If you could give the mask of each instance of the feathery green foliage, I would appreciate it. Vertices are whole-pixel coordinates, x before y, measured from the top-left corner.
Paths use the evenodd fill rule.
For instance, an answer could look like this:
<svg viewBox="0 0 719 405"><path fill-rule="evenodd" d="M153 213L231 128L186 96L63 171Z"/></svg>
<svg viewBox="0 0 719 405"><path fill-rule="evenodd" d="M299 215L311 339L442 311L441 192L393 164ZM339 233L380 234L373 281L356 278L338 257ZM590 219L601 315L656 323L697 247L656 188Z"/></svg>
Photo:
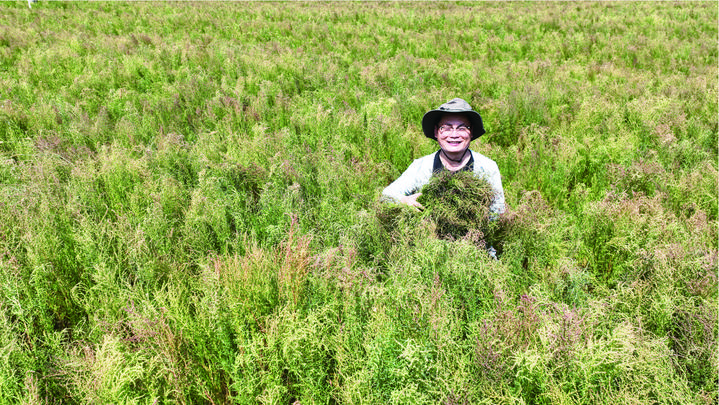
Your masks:
<svg viewBox="0 0 719 405"><path fill-rule="evenodd" d="M435 223L438 236L454 239L465 237L472 231L475 238L487 246L491 246L493 242L500 242L501 238L496 219L497 215L491 212L490 208L495 199L494 191L485 179L476 177L473 173L464 171L455 173L445 170L434 175L428 184L422 188L422 195L417 199L427 209L427 213Z"/></svg>
<svg viewBox="0 0 719 405"><path fill-rule="evenodd" d="M0 2L0 404L169 403L260 404L601 404L634 403L715 404L718 390L717 170L717 7L712 2L275 2L36 2ZM484 204L427 204L427 212L379 202L379 193L416 158L437 150L437 144L421 135L421 115L453 97L463 97L482 114L487 132L471 148L498 162L508 210L485 229ZM439 196L478 200L480 188L460 186ZM497 261L477 244L482 239L503 251ZM481 224L455 223L467 215ZM462 228L455 238L437 237Z"/></svg>

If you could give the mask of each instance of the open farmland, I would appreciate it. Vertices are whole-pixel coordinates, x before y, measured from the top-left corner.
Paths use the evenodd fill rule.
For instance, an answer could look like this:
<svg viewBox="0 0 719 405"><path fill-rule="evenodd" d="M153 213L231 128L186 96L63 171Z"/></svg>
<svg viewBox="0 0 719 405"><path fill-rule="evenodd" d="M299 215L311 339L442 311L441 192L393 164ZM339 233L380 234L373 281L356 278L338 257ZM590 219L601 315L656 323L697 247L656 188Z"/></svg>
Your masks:
<svg viewBox="0 0 719 405"><path fill-rule="evenodd" d="M182 2L20 2L0 2L0 404L714 404L718 403L717 284L718 9L715 2ZM462 97L482 113L487 133L471 146L498 162L509 211L500 219L506 226L500 260L492 260L473 238L438 239L431 218L379 202L379 193L415 159L438 149L419 128L423 113L454 97Z"/></svg>

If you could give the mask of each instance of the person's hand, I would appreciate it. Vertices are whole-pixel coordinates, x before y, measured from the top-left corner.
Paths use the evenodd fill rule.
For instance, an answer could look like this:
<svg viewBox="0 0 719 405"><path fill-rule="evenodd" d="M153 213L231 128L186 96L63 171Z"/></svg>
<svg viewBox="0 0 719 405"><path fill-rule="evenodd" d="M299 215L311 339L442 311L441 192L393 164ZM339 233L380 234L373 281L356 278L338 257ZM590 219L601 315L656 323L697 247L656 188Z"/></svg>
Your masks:
<svg viewBox="0 0 719 405"><path fill-rule="evenodd" d="M423 193L416 193L400 198L400 202L414 207L420 210L424 210L424 208L417 200L417 198Z"/></svg>

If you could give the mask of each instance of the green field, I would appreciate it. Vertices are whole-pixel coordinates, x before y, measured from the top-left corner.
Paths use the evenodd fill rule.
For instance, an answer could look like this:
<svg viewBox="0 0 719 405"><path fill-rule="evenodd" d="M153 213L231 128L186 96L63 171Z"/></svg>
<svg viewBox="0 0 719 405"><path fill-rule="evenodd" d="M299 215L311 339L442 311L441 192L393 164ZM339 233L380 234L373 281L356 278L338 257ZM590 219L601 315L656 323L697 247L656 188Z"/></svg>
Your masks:
<svg viewBox="0 0 719 405"><path fill-rule="evenodd" d="M717 404L718 376L718 46L717 2L74 2L0 2L0 404ZM438 149L420 130L421 115L454 97L462 97L482 113L487 133L471 146L498 162L509 209L499 220L503 227L500 260L492 260L475 237L439 238L432 216L378 201L381 191L415 159Z"/></svg>

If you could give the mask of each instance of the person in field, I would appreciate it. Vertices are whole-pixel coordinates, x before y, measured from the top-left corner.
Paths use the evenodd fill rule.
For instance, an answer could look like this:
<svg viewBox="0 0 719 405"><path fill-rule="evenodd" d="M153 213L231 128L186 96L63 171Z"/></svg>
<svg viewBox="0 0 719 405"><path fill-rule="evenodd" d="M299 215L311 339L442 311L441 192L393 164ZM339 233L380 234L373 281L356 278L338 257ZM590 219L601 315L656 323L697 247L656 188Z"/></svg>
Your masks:
<svg viewBox="0 0 719 405"><path fill-rule="evenodd" d="M469 149L471 142L485 133L481 116L464 99L456 98L441 105L438 109L427 112L422 118L422 128L426 137L437 141L440 148L437 152L414 160L401 176L385 188L382 193L383 198L410 205L421 209L425 208L416 200L421 194L420 189L428 183L433 174L446 169L452 172L463 171L471 171L477 176L485 178L493 188L496 196L489 210L496 215L504 212L504 194L498 165L488 157Z"/></svg>

